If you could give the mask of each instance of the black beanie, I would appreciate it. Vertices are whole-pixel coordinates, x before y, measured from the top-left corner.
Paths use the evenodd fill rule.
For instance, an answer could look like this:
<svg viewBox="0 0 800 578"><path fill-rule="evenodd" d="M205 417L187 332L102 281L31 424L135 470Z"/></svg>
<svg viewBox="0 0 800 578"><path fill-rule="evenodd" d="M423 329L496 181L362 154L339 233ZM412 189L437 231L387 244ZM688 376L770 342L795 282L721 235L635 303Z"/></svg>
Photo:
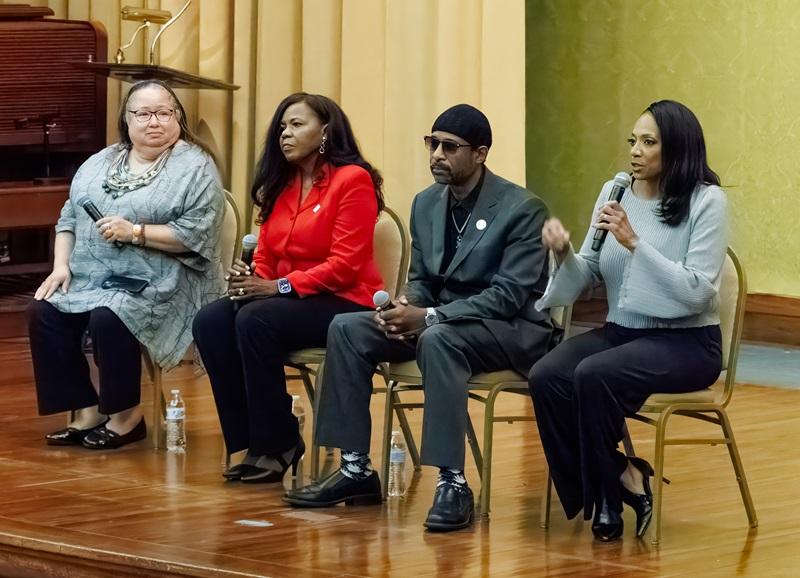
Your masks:
<svg viewBox="0 0 800 578"><path fill-rule="evenodd" d="M458 104L442 112L432 125L432 132L439 131L451 133L467 141L470 145L491 147L492 141L492 133L488 119L479 109L467 104Z"/></svg>

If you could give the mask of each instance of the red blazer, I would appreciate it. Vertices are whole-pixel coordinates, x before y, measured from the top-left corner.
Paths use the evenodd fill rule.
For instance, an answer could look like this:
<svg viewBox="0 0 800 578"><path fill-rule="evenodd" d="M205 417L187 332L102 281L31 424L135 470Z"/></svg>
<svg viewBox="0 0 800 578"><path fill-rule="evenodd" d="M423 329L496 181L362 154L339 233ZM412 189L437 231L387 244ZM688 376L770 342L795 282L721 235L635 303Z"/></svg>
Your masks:
<svg viewBox="0 0 800 578"><path fill-rule="evenodd" d="M287 278L296 292L302 297L323 293L331 293L367 307L373 307L373 293L383 287L383 282L373 258L373 238L377 215L377 203L374 186L368 172L357 165L336 167L326 163L300 207L301 180L299 175L293 179L279 196L269 217L261 226L258 244L254 258L257 276L267 279Z"/></svg>

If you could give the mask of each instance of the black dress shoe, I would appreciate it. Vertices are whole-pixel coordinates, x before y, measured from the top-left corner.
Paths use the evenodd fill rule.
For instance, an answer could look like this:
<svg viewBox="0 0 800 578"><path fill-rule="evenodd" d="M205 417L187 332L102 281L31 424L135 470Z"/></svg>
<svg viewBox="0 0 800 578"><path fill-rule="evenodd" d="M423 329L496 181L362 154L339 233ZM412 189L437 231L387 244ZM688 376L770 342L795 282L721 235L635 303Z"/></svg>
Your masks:
<svg viewBox="0 0 800 578"><path fill-rule="evenodd" d="M79 429L70 427L50 433L46 434L45 438L47 445L60 446L77 445L81 445L85 437L96 428L106 424L108 419L94 427L84 429Z"/></svg>
<svg viewBox="0 0 800 578"><path fill-rule="evenodd" d="M370 504L378 504L382 502L382 494L380 482L377 473L373 471L365 480L354 480L344 475L338 468L334 473L320 482L289 491L283 496L283 501L293 506L302 507L327 507L343 502L348 506L357 503Z"/></svg>
<svg viewBox="0 0 800 578"><path fill-rule="evenodd" d="M474 518L474 500L472 490L467 486L446 483L439 485L436 489L432 506L423 525L432 531L449 531L464 528L470 525Z"/></svg>
<svg viewBox="0 0 800 578"><path fill-rule="evenodd" d="M652 517L653 496L649 480L650 476L654 475L653 469L647 461L637 457L628 457L630 463L641 472L643 477L643 482L644 494L636 494L625 487L624 484L620 484L622 501L633 509L636 514L636 534L638 538L642 537L646 531L651 521Z"/></svg>
<svg viewBox="0 0 800 578"><path fill-rule="evenodd" d="M132 430L125 434L119 434L108 429L104 425L94 429L83 440L82 445L89 449L115 449L134 442L144 439L147 432L144 417L140 421Z"/></svg>
<svg viewBox="0 0 800 578"><path fill-rule="evenodd" d="M620 514L609 507L607 501L603 498L602 505L595 507L595 513L592 525L592 529L595 539L602 542L608 542L616 540L621 537L623 530L623 521Z"/></svg>
<svg viewBox="0 0 800 578"><path fill-rule="evenodd" d="M254 473L260 469L252 465L243 463L239 463L228 468L222 474L223 477L230 481L236 481L241 480L242 476Z"/></svg>
<svg viewBox="0 0 800 578"><path fill-rule="evenodd" d="M252 466L249 472L241 476L240 480L244 483L274 483L281 482L290 466L292 469L292 475L296 476L297 466L305 451L305 445L302 437L295 447L282 454L274 455L268 455L267 457L272 459L278 464L279 469L264 468L256 466Z"/></svg>

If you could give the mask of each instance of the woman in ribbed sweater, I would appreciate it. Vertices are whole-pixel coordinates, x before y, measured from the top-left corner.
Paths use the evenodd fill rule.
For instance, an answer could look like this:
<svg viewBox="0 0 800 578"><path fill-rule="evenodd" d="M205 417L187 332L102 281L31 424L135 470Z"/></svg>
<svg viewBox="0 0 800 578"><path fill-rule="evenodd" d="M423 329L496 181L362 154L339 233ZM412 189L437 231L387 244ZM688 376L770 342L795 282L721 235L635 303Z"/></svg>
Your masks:
<svg viewBox="0 0 800 578"><path fill-rule="evenodd" d="M637 519L636 536L641 537L648 526L653 508L649 479L653 469L643 459L627 457L616 449L623 436L624 418L636 412L652 393L679 393L707 388L719 377L721 366L718 289L727 246L726 198L716 174L708 167L702 128L692 111L677 102L664 100L651 104L637 120L629 140L633 181L620 202L606 201L613 182L606 183L596 202L592 224L577 255L569 244L570 235L556 218L546 222L542 231L544 245L553 251L558 266L538 307L566 305L604 286L609 310L605 325L565 341L533 366L528 379L541 439L558 495L569 519L583 510L585 520L593 518L592 530L597 540L608 541L621 537L623 501L634 509ZM598 252L591 249L595 229L608 230L608 237Z"/></svg>

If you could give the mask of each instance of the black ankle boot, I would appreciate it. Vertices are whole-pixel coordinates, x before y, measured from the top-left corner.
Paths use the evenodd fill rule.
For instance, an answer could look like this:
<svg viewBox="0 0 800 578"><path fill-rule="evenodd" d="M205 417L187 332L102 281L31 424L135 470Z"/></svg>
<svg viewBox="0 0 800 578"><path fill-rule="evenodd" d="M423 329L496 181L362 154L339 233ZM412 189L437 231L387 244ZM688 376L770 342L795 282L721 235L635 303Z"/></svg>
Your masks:
<svg viewBox="0 0 800 578"><path fill-rule="evenodd" d="M607 500L603 498L601 505L595 507L595 513L592 525L592 531L596 540L603 542L609 542L620 538L623 531L623 521L619 513L611 509L608 504Z"/></svg>
<svg viewBox="0 0 800 578"><path fill-rule="evenodd" d="M640 494L635 493L626 488L624 484L620 484L622 501L633 509L636 515L636 534L638 538L642 537L646 531L652 518L653 502L653 496L649 480L650 476L654 475L653 469L647 461L637 457L628 457L630 463L642 473L644 493Z"/></svg>

